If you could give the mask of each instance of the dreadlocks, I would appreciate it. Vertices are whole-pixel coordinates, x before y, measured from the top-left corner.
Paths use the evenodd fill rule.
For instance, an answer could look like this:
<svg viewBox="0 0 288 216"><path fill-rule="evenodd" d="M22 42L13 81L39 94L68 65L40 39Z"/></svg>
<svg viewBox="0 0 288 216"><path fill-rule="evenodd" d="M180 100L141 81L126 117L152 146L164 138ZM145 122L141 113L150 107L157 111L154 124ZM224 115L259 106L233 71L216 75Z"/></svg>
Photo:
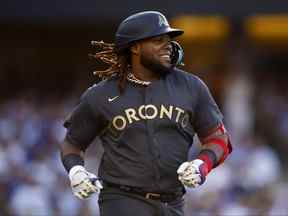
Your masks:
<svg viewBox="0 0 288 216"><path fill-rule="evenodd" d="M91 41L91 44L100 48L102 50L94 54L89 54L89 56L102 61L110 66L108 69L100 71L94 71L93 73L103 79L107 79L113 76L114 75L118 75L119 77L118 88L122 94L125 88L130 60L130 56L128 51L127 50L123 51L120 53L116 53L115 50L115 45L112 43L106 43L102 41Z"/></svg>

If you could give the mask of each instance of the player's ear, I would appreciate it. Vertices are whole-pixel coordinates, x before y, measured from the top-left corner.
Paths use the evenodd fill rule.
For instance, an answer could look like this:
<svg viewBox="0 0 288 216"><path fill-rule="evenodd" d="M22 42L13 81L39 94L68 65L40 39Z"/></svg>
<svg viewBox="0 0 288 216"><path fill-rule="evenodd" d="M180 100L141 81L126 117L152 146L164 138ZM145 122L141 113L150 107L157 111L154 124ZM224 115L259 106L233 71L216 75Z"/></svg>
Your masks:
<svg viewBox="0 0 288 216"><path fill-rule="evenodd" d="M138 43L134 43L130 48L130 50L133 56L133 53L135 55L139 55L140 51L140 44Z"/></svg>

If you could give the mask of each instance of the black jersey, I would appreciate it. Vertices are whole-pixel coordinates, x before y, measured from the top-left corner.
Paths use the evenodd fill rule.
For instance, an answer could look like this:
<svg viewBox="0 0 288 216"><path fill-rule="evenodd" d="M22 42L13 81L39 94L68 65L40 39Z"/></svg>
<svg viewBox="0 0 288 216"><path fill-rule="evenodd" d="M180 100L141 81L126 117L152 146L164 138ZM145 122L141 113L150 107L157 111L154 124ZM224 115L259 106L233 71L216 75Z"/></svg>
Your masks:
<svg viewBox="0 0 288 216"><path fill-rule="evenodd" d="M189 148L192 144L194 134L203 135L208 131L222 122L222 116L206 85L196 76L174 68L169 74L145 87L128 81L124 93L120 94L117 85L117 77L103 81L91 87L83 94L79 103L64 124L67 129L66 141L85 149L98 135L101 140L104 148L104 152L99 169L99 177L105 181L123 185L139 187L152 191L172 191L183 186L178 180L176 171L180 164L187 160L187 155Z"/></svg>

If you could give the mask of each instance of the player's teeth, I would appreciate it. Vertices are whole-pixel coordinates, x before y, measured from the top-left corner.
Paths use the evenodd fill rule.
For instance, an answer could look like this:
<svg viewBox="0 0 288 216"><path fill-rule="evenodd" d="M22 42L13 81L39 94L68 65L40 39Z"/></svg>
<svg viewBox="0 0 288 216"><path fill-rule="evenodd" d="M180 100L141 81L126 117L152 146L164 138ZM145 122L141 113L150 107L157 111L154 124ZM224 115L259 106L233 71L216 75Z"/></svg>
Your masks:
<svg viewBox="0 0 288 216"><path fill-rule="evenodd" d="M162 57L166 58L170 58L170 56L168 55L162 55Z"/></svg>

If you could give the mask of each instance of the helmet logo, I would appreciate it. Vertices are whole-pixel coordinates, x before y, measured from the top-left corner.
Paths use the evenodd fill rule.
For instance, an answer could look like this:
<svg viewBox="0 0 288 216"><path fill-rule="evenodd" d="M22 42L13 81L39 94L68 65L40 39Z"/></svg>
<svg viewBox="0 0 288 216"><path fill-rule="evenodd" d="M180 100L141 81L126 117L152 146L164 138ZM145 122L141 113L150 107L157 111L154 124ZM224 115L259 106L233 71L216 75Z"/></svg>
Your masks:
<svg viewBox="0 0 288 216"><path fill-rule="evenodd" d="M164 26L169 26L168 22L167 21L163 16L159 15L159 17L158 15L159 19L158 23L161 28L164 24Z"/></svg>

